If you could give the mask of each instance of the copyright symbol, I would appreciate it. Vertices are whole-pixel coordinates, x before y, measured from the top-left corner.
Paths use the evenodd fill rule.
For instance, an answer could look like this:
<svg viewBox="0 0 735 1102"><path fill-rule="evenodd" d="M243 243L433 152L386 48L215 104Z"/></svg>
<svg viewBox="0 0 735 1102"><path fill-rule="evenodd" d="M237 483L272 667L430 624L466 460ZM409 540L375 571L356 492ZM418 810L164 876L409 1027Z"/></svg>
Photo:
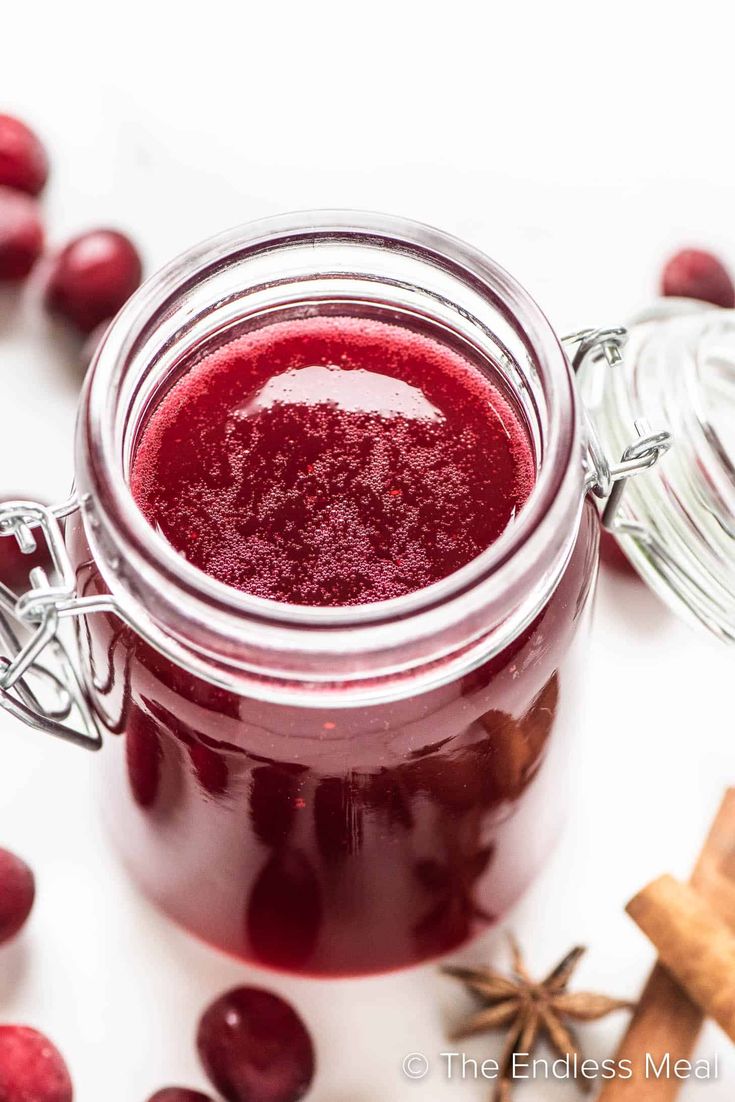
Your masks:
<svg viewBox="0 0 735 1102"><path fill-rule="evenodd" d="M403 1072L406 1077L413 1080L419 1080L423 1078L428 1074L429 1068L429 1062L424 1054L418 1053L410 1053L403 1059L402 1066Z"/></svg>

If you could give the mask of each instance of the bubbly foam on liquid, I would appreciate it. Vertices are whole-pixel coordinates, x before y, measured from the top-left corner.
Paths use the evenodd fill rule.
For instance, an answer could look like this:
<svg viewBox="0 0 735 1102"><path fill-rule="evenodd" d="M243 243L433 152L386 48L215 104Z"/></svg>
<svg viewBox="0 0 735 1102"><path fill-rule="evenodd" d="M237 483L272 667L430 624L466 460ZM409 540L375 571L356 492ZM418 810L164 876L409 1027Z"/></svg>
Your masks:
<svg viewBox="0 0 735 1102"><path fill-rule="evenodd" d="M489 380L460 355L431 338L391 324L358 318L317 317L276 323L235 339L193 365L161 401L146 423L132 463L131 490L144 515L184 557L212 577L253 595L301 605L342 606L378 601L411 593L451 574L482 552L500 536L529 496L536 476L531 445L519 415Z"/></svg>

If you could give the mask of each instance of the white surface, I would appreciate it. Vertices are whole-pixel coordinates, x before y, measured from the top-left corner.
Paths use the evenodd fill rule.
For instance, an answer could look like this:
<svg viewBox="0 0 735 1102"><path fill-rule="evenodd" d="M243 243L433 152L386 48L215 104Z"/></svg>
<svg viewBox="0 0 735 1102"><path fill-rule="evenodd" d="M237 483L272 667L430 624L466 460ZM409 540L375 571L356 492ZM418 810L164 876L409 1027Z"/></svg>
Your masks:
<svg viewBox="0 0 735 1102"><path fill-rule="evenodd" d="M731 47L723 3L701 2L678 22L672 4L586 4L504 5L504 24L481 22L479 4L326 4L231 6L209 1L187 25L180 6L127 3L113 13L97 4L27 5L4 13L0 103L34 122L50 144L54 174L45 200L53 242L94 223L127 226L144 244L149 270L195 241L234 223L292 207L347 206L383 209L430 221L473 241L509 267L537 297L559 329L619 321L652 293L661 254L683 242L713 244L734 262ZM420 1085L402 1079L399 1060L417 1049L436 1061L446 1023L464 1010L463 997L430 967L395 977L325 984L263 977L196 944L158 917L131 889L100 838L93 794L94 759L0 719L0 842L25 855L37 870L41 894L23 939L0 953L0 1020L35 1023L56 1039L72 1067L78 1102L141 1102L166 1083L205 1084L192 1049L193 1026L206 1001L229 985L257 978L291 996L314 1029L320 1062L312 1102L395 1102L487 1099L490 1083L446 1082L439 1067ZM589 688L569 831L551 867L511 920L537 969L545 969L578 939L592 947L578 975L581 985L635 996L652 955L621 907L648 878L665 870L686 875L726 784L735 782L732 700L733 652L699 639L673 620L638 585L603 578L589 660ZM33 296L0 298L1 488L59 498L70 484L76 379L69 344L59 332L40 324ZM722 1056L719 1082L684 1086L683 1102L730 1100L735 1082L735 1055L723 1036L710 1027L701 1054ZM589 1056L608 1056L624 1022L612 1019L582 1030ZM574 1098L572 1085L519 1087L520 1099ZM466 1046L475 1057L495 1054L492 1040ZM478 961L492 950L492 939L468 954Z"/></svg>

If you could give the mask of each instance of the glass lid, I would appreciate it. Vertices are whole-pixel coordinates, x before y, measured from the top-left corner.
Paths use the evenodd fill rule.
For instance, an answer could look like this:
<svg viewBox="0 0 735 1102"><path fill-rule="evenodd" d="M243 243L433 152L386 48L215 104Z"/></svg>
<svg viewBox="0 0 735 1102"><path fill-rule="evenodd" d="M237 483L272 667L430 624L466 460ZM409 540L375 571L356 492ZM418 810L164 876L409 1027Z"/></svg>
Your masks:
<svg viewBox="0 0 735 1102"><path fill-rule="evenodd" d="M594 363L586 365L579 382L603 452L616 462L630 443L632 424L641 436L665 428L672 436L671 448L654 467L621 483L603 514L604 523L613 530L625 554L648 584L676 611L727 641L735 641L735 312L684 299L660 299L630 322L622 357L616 364Z"/></svg>

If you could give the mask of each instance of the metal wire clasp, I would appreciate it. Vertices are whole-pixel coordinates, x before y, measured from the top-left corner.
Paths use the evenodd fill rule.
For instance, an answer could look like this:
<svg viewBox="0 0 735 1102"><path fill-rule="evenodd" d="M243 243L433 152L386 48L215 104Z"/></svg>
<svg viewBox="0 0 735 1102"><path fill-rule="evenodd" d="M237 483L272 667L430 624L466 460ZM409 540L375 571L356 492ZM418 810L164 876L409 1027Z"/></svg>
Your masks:
<svg viewBox="0 0 735 1102"><path fill-rule="evenodd" d="M605 502L601 515L604 527L612 531L619 527L616 521L628 478L652 468L671 446L673 437L667 430L653 431L647 421L640 419L633 423L638 437L625 448L618 462L611 463L605 453L593 424L588 418L587 471L586 489ZM562 342L569 353L572 370L577 374L590 364L603 362L613 370L622 363L622 352L628 332L619 327L607 329L585 329L564 338Z"/></svg>
<svg viewBox="0 0 735 1102"><path fill-rule="evenodd" d="M53 585L43 567L35 567L29 571L30 589L19 598L0 580L0 706L31 726L94 751L101 747L101 735L83 683L66 644L59 635L60 617L86 611L85 602L76 597L74 572L66 550L60 522L80 508L77 498L73 497L61 505L51 508L31 501L11 501L0 504L0 538L14 538L23 554L33 554L37 549L37 537L42 535L48 548L53 574ZM53 669L40 663L42 652L53 659Z"/></svg>

